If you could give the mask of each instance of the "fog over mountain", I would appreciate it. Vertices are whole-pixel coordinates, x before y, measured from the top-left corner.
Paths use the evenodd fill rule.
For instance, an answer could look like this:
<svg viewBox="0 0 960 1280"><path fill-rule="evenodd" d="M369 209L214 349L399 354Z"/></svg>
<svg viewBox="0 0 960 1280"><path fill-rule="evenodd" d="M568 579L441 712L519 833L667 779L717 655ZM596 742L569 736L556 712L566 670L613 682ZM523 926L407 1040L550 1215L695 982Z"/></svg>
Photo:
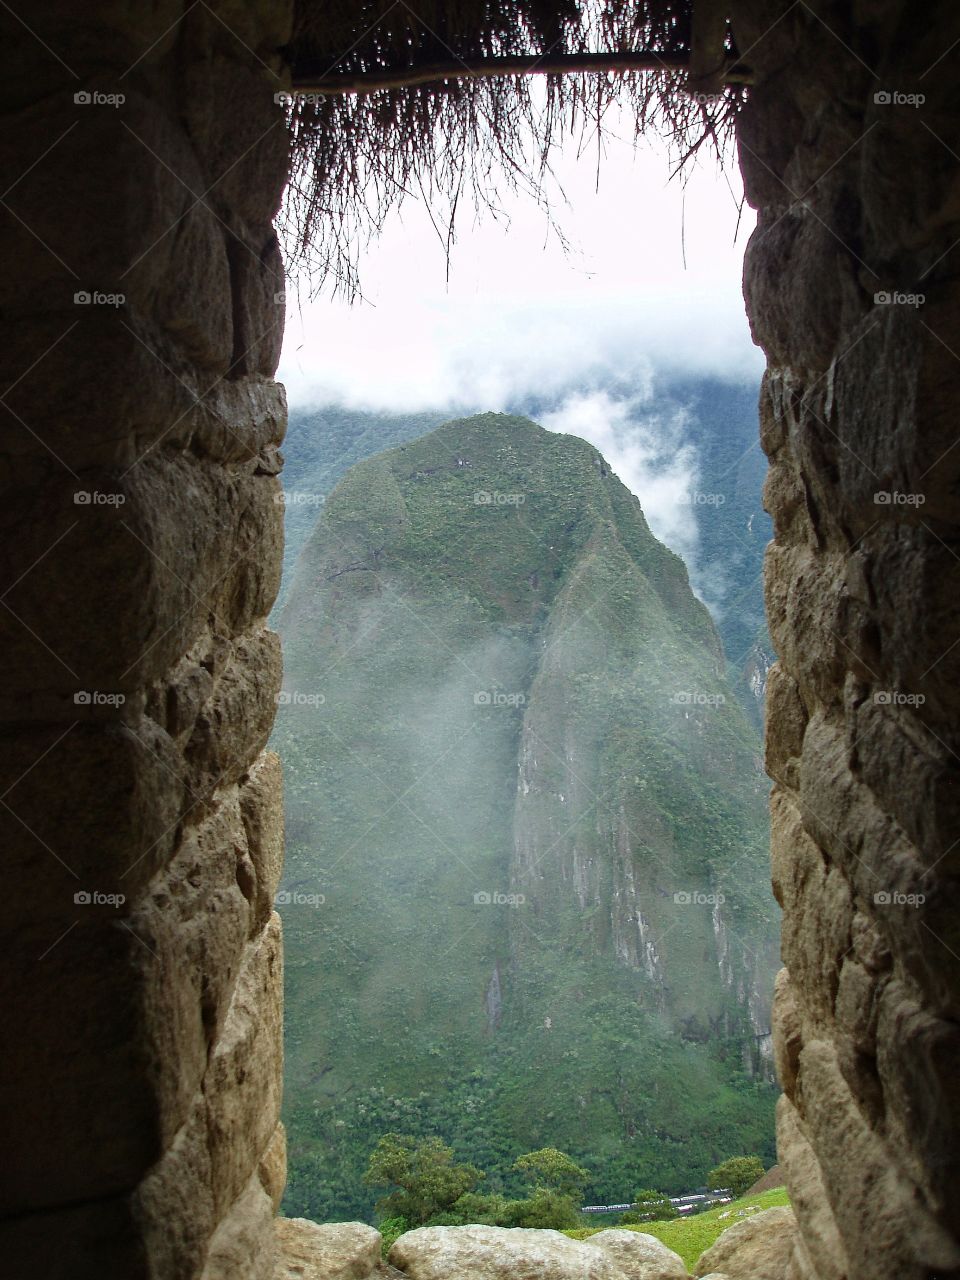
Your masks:
<svg viewBox="0 0 960 1280"><path fill-rule="evenodd" d="M559 1145L592 1169L590 1197L601 1201L637 1184L683 1190L730 1149L772 1149L767 1029L777 941L766 859L766 791L758 739L727 683L719 638L678 557L652 536L639 503L592 445L511 415L484 414L440 427L352 465L331 492L300 555L280 621L285 647L285 687L274 738L286 766L287 861L281 906L287 939L287 1114L291 1140L289 1211L324 1216L368 1212L369 1196L358 1179L365 1152L380 1131L439 1132L506 1186L513 1157L529 1147ZM329 417L346 437L364 423Z"/></svg>
<svg viewBox="0 0 960 1280"><path fill-rule="evenodd" d="M499 220L461 229L448 266L427 213L408 204L360 264L366 298L354 307L292 290L281 371L292 404L286 452L287 552L277 618L286 651L286 683L273 743L284 757L288 851L282 910L287 938L287 1116L291 1146L287 1211L321 1217L368 1213L371 1199L359 1176L375 1138L388 1130L441 1135L509 1190L511 1159L527 1146L562 1145L591 1167L590 1199L618 1199L638 1185L686 1190L721 1156L743 1148L773 1155L766 1033L777 924L768 891L766 785L760 766L759 699L768 658L758 574L769 525L759 503L765 463L757 445L756 400L762 362L744 322L739 280L743 241L751 223L722 178L700 169L685 188L670 183L662 153L633 160L614 138L597 184L596 155L566 153L558 164L565 249L542 211L508 197Z"/></svg>

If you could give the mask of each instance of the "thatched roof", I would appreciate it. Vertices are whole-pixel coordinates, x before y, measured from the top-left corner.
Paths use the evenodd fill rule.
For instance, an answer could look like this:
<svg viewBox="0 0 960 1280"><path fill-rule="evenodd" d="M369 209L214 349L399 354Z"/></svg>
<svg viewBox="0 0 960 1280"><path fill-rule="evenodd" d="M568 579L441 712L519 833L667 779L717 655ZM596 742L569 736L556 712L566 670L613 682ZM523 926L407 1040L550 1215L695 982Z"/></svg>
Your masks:
<svg viewBox="0 0 960 1280"><path fill-rule="evenodd" d="M355 260L366 235L377 230L389 209L411 191L442 205L451 238L457 210L465 203L495 204L496 188L524 186L540 200L553 148L566 132L602 129L604 114L617 102L630 105L637 133L653 129L671 138L680 162L708 139L721 151L750 74L739 63L717 0L677 0L441 0L297 0L294 38L287 52L294 73L290 118L295 141L290 210L292 234L320 273L333 275L348 292L356 289Z"/></svg>

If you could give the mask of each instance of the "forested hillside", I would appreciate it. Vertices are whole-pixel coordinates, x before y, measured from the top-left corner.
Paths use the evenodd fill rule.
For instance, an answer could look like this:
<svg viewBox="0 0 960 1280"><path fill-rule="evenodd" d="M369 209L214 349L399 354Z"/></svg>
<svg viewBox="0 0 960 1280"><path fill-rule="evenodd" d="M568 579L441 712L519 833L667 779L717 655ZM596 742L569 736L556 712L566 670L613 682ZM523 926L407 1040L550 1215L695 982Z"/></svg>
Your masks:
<svg viewBox="0 0 960 1280"><path fill-rule="evenodd" d="M300 558L281 618L287 672L275 739L285 763L289 849L281 902L287 938L287 1115L292 1146L287 1211L323 1219L369 1213L372 1196L359 1179L374 1140L387 1130L440 1135L507 1188L516 1155L546 1144L567 1150L593 1173L588 1195L598 1202L640 1185L682 1191L733 1150L771 1151L773 1091L764 1054L776 947L766 848L766 792L757 736L731 690L717 630L690 589L684 563L652 537L638 503L591 445L515 417L488 414L444 426L352 467L329 496Z"/></svg>

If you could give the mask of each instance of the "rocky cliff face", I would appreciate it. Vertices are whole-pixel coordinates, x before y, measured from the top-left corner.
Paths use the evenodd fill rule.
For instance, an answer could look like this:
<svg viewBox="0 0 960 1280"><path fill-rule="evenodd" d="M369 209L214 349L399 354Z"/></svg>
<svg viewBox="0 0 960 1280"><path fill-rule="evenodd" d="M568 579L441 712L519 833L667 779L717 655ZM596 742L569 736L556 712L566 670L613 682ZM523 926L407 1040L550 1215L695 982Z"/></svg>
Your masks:
<svg viewBox="0 0 960 1280"><path fill-rule="evenodd" d="M350 1094L379 1085L392 1097L407 1098L442 1078L454 1093L476 1071L494 1095L485 1112L498 1146L554 1141L610 1166L602 1145L634 1136L612 1160L621 1179L667 1182L700 1177L709 1158L696 1134L692 1105L672 1092L683 1081L719 1113L708 1150L761 1144L766 1103L746 1082L763 1074L775 943L765 864L765 785L756 739L723 678L723 654L708 614L691 593L682 561L651 537L638 504L590 445L502 414L459 421L353 468L329 498L282 617L288 663L277 740L286 762L288 814L289 1101L294 1132L320 1162L315 1124L295 1119L298 1106L319 1112L322 1132ZM679 1162L654 1135L664 1128L680 1151ZM329 1212L329 1204L293 1202L297 1211Z"/></svg>

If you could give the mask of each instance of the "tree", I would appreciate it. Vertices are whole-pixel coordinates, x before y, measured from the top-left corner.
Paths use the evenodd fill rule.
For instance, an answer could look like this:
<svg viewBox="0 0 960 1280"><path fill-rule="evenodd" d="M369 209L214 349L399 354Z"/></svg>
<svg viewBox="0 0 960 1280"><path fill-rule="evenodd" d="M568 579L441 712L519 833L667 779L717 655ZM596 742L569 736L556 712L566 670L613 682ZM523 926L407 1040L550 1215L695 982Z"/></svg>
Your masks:
<svg viewBox="0 0 960 1280"><path fill-rule="evenodd" d="M484 1225L504 1225L502 1220L508 1203L504 1196L498 1193L486 1195L475 1192L466 1192L451 1207L449 1216L457 1218L453 1225L477 1224ZM440 1225L432 1219L430 1225Z"/></svg>
<svg viewBox="0 0 960 1280"><path fill-rule="evenodd" d="M757 1156L741 1156L729 1158L711 1171L708 1176L707 1185L712 1190L729 1189L735 1198L741 1196L764 1174L764 1166Z"/></svg>
<svg viewBox="0 0 960 1280"><path fill-rule="evenodd" d="M377 1212L387 1218L401 1217L413 1227L421 1226L436 1215L444 1213L465 1193L472 1190L485 1175L472 1165L455 1163L453 1150L436 1137L418 1141L411 1136L388 1133L380 1138L370 1158L364 1181L370 1186L389 1186L393 1184L397 1187L377 1202Z"/></svg>
<svg viewBox="0 0 960 1280"><path fill-rule="evenodd" d="M679 1215L669 1198L665 1193L650 1189L640 1189L635 1194L632 1208L621 1216L621 1223L631 1224L654 1221L663 1221L675 1218Z"/></svg>
<svg viewBox="0 0 960 1280"><path fill-rule="evenodd" d="M555 1148L548 1147L520 1156L512 1168L533 1181L535 1187L554 1190L567 1197L576 1198L580 1193L584 1184L589 1177L588 1171L578 1166L569 1156Z"/></svg>
<svg viewBox="0 0 960 1280"><path fill-rule="evenodd" d="M572 1229L581 1225L581 1216L578 1211L577 1201L554 1188L538 1186L528 1199L511 1201L506 1204L501 1218L502 1226L560 1230Z"/></svg>

